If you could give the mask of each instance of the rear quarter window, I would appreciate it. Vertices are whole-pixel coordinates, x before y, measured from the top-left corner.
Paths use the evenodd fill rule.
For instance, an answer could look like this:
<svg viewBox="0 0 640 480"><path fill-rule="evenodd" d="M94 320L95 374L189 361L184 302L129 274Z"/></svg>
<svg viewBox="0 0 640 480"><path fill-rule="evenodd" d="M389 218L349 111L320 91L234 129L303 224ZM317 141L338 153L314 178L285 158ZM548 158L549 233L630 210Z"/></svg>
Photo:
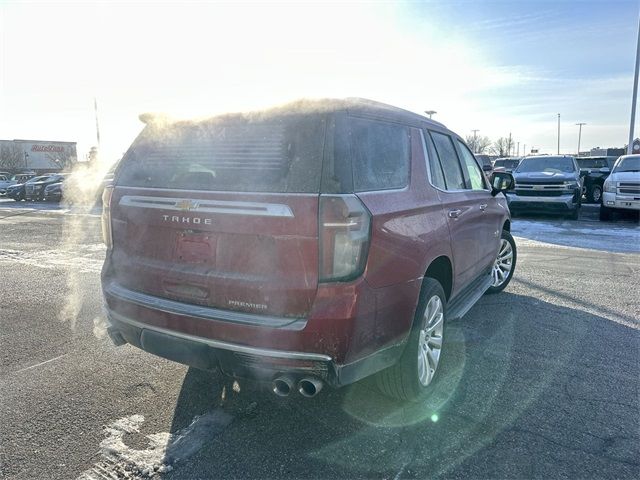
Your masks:
<svg viewBox="0 0 640 480"><path fill-rule="evenodd" d="M402 188L408 186L410 154L409 130L405 126L373 120L351 117L349 123L350 152L352 160L353 180L354 188L356 192Z"/></svg>

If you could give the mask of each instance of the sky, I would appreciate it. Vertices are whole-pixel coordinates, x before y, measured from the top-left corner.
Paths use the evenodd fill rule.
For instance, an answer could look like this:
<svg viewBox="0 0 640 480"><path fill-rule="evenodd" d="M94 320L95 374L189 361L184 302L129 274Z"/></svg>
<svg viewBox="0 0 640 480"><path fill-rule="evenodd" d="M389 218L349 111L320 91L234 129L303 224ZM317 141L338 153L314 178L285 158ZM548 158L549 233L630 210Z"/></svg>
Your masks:
<svg viewBox="0 0 640 480"><path fill-rule="evenodd" d="M78 154L81 159L96 142L94 97L98 106L102 158L116 160L144 126L137 117L143 112L163 112L178 117L208 116L223 112L259 108L302 97L366 97L418 112L436 110L434 117L463 137L475 129L492 139L511 134L522 150L536 147L543 154L557 151L557 114L561 113L561 153L576 153L579 121L584 123L581 148L625 146L628 137L640 0L568 1L513 1L333 2L116 2L21 2L0 0L0 139L40 139L78 142Z"/></svg>

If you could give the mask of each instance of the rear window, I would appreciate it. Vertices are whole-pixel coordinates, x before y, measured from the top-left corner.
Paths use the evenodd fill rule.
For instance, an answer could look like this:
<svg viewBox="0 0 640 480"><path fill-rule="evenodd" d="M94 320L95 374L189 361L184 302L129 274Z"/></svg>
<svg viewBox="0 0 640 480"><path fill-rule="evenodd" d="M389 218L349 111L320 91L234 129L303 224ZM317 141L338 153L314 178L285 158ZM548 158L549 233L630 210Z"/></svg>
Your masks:
<svg viewBox="0 0 640 480"><path fill-rule="evenodd" d="M577 158L576 160L580 168L599 168L608 167L607 159L603 158Z"/></svg>
<svg viewBox="0 0 640 480"><path fill-rule="evenodd" d="M520 160L496 160L494 163L494 167L514 168L518 166L520 162Z"/></svg>
<svg viewBox="0 0 640 480"><path fill-rule="evenodd" d="M319 189L324 139L325 119L319 115L272 117L265 119L253 120L242 117L235 119L217 119L195 123L176 123L163 128L148 126L126 154L118 171L117 184L121 186L201 190L264 192L318 193Z"/></svg>
<svg viewBox="0 0 640 480"><path fill-rule="evenodd" d="M408 186L409 168L409 133L407 127L389 123L351 117L350 122L350 147L352 162L354 190L357 192L401 188Z"/></svg>

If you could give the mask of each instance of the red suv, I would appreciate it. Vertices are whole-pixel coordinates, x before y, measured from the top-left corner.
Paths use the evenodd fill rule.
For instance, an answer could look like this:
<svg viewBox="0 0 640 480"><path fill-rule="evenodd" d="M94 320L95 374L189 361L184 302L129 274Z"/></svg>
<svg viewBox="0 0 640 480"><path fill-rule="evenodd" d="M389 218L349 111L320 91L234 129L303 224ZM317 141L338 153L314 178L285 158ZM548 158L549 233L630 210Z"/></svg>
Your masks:
<svg viewBox="0 0 640 480"><path fill-rule="evenodd" d="M198 122L171 122L145 117L146 126L118 165L113 184L104 191L103 231L108 250L102 273L102 283L113 343L128 343L165 358L204 369L220 369L230 376L267 381L278 396L298 391L305 396L314 396L326 384L337 388L376 373L383 393L404 399L418 399L434 377L443 347L444 322L463 316L484 293L502 291L512 278L516 262L516 246L510 234L510 213L502 193L514 183L509 173L495 173L491 185L462 139L441 124L405 110L366 100L303 101L267 111L225 115Z"/></svg>

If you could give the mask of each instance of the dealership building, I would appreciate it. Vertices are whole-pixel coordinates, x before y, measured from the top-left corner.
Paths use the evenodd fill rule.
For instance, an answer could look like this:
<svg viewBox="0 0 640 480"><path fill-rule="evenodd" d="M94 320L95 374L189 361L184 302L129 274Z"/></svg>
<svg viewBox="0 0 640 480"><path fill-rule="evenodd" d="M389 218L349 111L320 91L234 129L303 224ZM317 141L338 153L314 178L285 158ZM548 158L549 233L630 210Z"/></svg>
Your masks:
<svg viewBox="0 0 640 480"><path fill-rule="evenodd" d="M36 140L26 140L16 139L14 140L0 140L0 170L10 170L15 172L22 171L32 171L38 173L46 173L60 171L77 161L76 142L71 142Z"/></svg>

